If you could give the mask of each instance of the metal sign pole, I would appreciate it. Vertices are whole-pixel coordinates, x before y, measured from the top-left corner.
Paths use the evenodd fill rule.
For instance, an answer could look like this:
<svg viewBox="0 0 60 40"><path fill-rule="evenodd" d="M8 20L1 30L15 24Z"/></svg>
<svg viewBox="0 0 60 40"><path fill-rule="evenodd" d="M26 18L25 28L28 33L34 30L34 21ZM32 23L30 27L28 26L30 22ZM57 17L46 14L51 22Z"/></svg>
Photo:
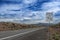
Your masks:
<svg viewBox="0 0 60 40"><path fill-rule="evenodd" d="M48 40L50 39L50 34L49 30L50 24L53 20L53 12L47 12L46 15L46 21L50 22L49 23L48 30Z"/></svg>

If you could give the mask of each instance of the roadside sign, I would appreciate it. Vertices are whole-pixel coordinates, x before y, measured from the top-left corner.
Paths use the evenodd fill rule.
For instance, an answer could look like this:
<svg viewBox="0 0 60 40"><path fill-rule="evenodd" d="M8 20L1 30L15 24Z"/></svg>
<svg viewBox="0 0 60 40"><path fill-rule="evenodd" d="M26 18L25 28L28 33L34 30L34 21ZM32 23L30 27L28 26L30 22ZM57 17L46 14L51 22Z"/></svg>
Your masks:
<svg viewBox="0 0 60 40"><path fill-rule="evenodd" d="M53 21L53 12L47 12L46 15L46 21L50 21L48 22Z"/></svg>

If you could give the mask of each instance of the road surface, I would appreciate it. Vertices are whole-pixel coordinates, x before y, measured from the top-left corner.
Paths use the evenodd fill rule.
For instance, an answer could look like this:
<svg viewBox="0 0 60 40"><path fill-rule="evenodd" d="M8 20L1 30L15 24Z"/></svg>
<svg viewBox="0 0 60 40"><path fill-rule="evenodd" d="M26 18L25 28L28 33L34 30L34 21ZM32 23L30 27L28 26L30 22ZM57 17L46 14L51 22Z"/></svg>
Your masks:
<svg viewBox="0 0 60 40"><path fill-rule="evenodd" d="M0 32L0 40L47 40L48 36L47 38L47 28L44 27L40 28L28 29L22 30L12 31Z"/></svg>

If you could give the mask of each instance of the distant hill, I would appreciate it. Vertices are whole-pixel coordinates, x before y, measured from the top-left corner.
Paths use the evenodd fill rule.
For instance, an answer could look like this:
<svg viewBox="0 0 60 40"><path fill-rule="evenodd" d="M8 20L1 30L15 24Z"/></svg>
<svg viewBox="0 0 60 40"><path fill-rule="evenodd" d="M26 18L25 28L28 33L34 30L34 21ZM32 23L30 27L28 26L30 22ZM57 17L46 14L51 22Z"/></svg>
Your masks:
<svg viewBox="0 0 60 40"><path fill-rule="evenodd" d="M54 24L51 23L37 23L39 24L34 24L32 25L43 26L47 27Z"/></svg>

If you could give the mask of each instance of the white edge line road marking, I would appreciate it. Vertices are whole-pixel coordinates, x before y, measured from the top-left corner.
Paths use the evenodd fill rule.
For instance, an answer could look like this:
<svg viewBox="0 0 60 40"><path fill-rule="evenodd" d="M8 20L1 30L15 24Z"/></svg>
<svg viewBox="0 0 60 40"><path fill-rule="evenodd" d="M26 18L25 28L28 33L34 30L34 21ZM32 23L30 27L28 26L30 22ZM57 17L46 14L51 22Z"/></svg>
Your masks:
<svg viewBox="0 0 60 40"><path fill-rule="evenodd" d="M0 38L0 40L2 40L14 37L21 35L22 35L35 31L40 30L38 29L30 31L27 32L21 33L15 35L2 38ZM46 28L44 27L40 28L42 29Z"/></svg>

